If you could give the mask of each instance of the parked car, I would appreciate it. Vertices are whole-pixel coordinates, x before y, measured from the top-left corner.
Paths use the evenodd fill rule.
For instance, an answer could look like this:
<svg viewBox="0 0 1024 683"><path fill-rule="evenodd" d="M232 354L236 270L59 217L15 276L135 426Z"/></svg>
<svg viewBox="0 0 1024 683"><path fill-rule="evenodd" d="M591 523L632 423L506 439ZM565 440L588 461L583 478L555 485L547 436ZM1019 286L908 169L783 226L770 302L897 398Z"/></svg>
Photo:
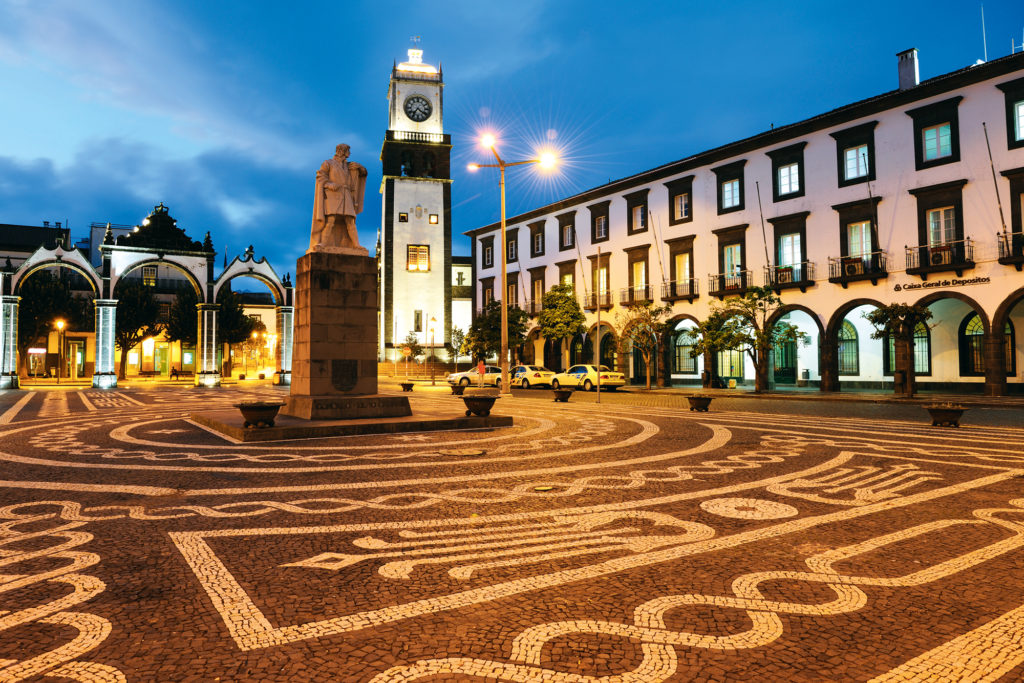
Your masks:
<svg viewBox="0 0 1024 683"><path fill-rule="evenodd" d="M574 365L565 372L554 375L551 381L552 388L580 388L587 391L597 389L598 371L597 365ZM622 373L610 371L608 367L601 365L600 370L600 383L602 390L606 389L612 391L625 385L625 378Z"/></svg>
<svg viewBox="0 0 1024 683"><path fill-rule="evenodd" d="M530 387L545 386L550 387L552 379L556 373L541 366L531 365L520 365L514 367L510 372L511 377L510 384L513 387L520 387L524 389L529 389Z"/></svg>
<svg viewBox="0 0 1024 683"><path fill-rule="evenodd" d="M448 383L453 385L460 384L464 386L475 385L479 385L480 381L480 375L475 366L467 371L449 374L447 378ZM484 385L500 387L501 383L501 368L487 365L485 369L483 380Z"/></svg>

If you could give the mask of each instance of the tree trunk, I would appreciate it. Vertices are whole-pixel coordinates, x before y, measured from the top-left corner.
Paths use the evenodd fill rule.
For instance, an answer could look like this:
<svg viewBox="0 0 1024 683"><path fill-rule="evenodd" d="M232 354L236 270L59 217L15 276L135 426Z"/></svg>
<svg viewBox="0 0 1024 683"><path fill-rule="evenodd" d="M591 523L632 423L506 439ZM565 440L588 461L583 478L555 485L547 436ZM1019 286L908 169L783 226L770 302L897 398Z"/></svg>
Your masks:
<svg viewBox="0 0 1024 683"><path fill-rule="evenodd" d="M18 352L18 376L23 379L28 377L27 346L24 351L20 350Z"/></svg>
<svg viewBox="0 0 1024 683"><path fill-rule="evenodd" d="M120 365L118 372L118 377L121 381L126 379L127 362L128 348L121 348L120 351L121 351L120 356L121 356Z"/></svg>
<svg viewBox="0 0 1024 683"><path fill-rule="evenodd" d="M649 350L641 353L644 360L645 365L646 383L645 390L651 390L651 366L650 362L652 354Z"/></svg>
<svg viewBox="0 0 1024 683"><path fill-rule="evenodd" d="M753 359L755 367L755 393L761 393L768 390L769 386L768 372L771 355L768 351L767 345L760 345L756 351Z"/></svg>

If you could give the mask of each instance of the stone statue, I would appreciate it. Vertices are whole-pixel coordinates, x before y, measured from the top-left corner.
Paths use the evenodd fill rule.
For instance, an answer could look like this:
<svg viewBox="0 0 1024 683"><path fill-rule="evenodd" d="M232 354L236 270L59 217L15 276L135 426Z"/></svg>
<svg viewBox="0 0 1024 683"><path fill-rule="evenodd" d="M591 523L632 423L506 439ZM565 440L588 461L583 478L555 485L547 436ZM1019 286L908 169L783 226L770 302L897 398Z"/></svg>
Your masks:
<svg viewBox="0 0 1024 683"><path fill-rule="evenodd" d="M347 161L351 148L346 144L338 144L333 158L325 160L316 174L314 208L309 251L348 251L353 250L366 253L359 245L356 227L356 215L362 211L367 171L361 164Z"/></svg>

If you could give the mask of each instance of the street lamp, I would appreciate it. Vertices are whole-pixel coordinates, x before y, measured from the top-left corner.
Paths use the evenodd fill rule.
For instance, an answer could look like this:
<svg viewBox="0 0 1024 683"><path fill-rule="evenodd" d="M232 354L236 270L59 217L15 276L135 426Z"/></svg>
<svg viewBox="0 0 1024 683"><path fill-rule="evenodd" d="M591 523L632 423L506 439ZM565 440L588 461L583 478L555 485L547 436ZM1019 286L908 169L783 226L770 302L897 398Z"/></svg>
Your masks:
<svg viewBox="0 0 1024 683"><path fill-rule="evenodd" d="M509 375L508 324L507 262L505 194L505 171L506 167L534 164L545 170L552 170L557 164L557 156L551 151L542 151L537 158L511 162L507 162L500 157L496 147L497 142L494 135L487 133L480 138L481 145L491 150L497 163L491 164L470 163L467 170L475 171L481 168L498 168L500 172L499 180L500 202L500 222L501 264L500 279L503 289L500 301L501 353L500 357L501 375L501 386L500 393L506 394L511 393Z"/></svg>
<svg viewBox="0 0 1024 683"><path fill-rule="evenodd" d="M431 382L432 386L436 386L436 380L435 376L436 366L435 330L437 320L433 315L429 320L430 342L432 359L431 362Z"/></svg>
<svg viewBox="0 0 1024 683"><path fill-rule="evenodd" d="M57 319L55 323L58 330L58 356L57 379L57 384L59 385L62 371L64 350L64 338L63 333L65 325L65 321L62 319Z"/></svg>

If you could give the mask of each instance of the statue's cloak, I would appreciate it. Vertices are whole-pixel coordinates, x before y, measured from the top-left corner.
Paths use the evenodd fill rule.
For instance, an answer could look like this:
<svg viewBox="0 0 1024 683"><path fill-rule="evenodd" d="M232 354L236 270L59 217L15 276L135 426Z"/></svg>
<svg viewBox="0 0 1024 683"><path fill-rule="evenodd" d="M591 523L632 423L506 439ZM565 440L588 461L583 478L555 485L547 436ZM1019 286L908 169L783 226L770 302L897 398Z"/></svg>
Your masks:
<svg viewBox="0 0 1024 683"><path fill-rule="evenodd" d="M313 221L314 230L321 228L325 223L327 215L338 215L355 216L362 211L366 177L366 171L360 164L353 162L343 162L333 158L324 161L316 175ZM329 191L324 187L327 182L334 182L339 189Z"/></svg>

